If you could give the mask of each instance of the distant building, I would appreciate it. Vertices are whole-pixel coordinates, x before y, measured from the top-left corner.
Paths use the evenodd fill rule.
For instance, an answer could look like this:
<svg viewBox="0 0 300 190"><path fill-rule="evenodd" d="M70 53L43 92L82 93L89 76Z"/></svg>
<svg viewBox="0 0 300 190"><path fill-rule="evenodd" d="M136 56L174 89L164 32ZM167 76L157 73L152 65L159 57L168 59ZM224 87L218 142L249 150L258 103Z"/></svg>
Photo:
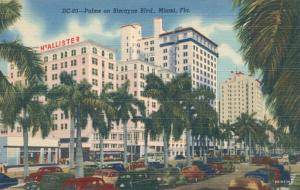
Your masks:
<svg viewBox="0 0 300 190"><path fill-rule="evenodd" d="M232 123L236 121L237 117L238 117L243 113L256 113L255 115L256 119L264 120L266 116L266 112L263 99L260 82L254 78L241 72L235 72L230 78L221 83L220 110L220 119L221 123L226 123L228 120Z"/></svg>

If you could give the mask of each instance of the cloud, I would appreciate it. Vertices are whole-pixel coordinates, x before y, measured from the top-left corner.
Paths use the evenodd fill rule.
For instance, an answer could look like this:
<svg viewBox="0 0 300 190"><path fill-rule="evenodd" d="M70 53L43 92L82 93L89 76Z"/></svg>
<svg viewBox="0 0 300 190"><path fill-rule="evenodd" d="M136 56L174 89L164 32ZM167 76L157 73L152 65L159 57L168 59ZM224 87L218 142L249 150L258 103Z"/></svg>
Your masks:
<svg viewBox="0 0 300 190"><path fill-rule="evenodd" d="M220 58L226 58L230 59L233 64L238 65L243 65L244 63L244 61L241 55L230 46L230 45L224 43L222 44L218 47L218 51L220 56Z"/></svg>
<svg viewBox="0 0 300 190"><path fill-rule="evenodd" d="M38 46L46 42L57 41L55 40L71 37L69 36L79 35L83 40L92 38L88 36L90 36L106 39L111 39L119 37L119 33L118 29L109 31L105 30L105 26L106 20L104 17L90 17L83 23L80 22L79 19L74 17L67 20L66 23L66 28L60 33L52 35L56 37L45 37L50 35L44 30L46 24L44 20L38 18L32 14L23 14L26 13L34 13L28 7L24 1L22 13L23 13L21 19L12 27L9 29L16 31L22 40L25 45L30 46Z"/></svg>
<svg viewBox="0 0 300 190"><path fill-rule="evenodd" d="M199 31L203 34L208 37L212 34L219 31L232 31L233 29L233 25L230 23L214 23L209 25L205 25L201 17L189 17L180 21L177 25L177 26L188 27L192 27Z"/></svg>

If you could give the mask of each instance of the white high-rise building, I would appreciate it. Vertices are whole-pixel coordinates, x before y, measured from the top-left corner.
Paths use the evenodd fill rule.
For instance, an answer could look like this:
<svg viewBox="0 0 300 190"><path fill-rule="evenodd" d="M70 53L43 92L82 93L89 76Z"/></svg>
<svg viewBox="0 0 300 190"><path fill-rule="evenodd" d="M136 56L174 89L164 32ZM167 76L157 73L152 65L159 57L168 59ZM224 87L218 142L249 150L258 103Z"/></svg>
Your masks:
<svg viewBox="0 0 300 190"><path fill-rule="evenodd" d="M259 81L252 77L242 73L243 72L236 72L228 79L221 84L220 111L220 121L225 124L228 120L232 123L236 121L237 117L238 117L243 113L256 113L255 115L256 119L263 120L266 116L266 111L263 98L261 89L261 85Z"/></svg>

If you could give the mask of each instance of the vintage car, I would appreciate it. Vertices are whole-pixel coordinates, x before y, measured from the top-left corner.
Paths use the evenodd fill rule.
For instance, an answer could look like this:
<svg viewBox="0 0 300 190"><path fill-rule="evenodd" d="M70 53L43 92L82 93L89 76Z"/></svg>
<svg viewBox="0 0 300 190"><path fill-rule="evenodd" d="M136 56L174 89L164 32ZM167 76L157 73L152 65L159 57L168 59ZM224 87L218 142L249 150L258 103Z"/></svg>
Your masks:
<svg viewBox="0 0 300 190"><path fill-rule="evenodd" d="M285 170L284 166L281 164L272 164L271 167L279 169L280 173L280 184L282 185L286 185L290 183L291 182L291 178L290 173L289 171Z"/></svg>
<svg viewBox="0 0 300 190"><path fill-rule="evenodd" d="M121 173L116 183L116 187L120 190L159 190L159 181L150 174L150 176L147 171L129 171L131 172Z"/></svg>
<svg viewBox="0 0 300 190"><path fill-rule="evenodd" d="M254 178L258 179L262 181L264 186L268 186L270 189L274 190L276 189L276 185L275 184L273 180L272 182L272 180L268 174L256 171L250 171L252 172L247 172L245 175L245 177L250 178Z"/></svg>
<svg viewBox="0 0 300 190"><path fill-rule="evenodd" d="M162 169L157 169L149 170L149 174L151 175L158 180L160 185L163 186L174 186L178 185L187 184L187 181L185 177L183 176L178 168L160 168Z"/></svg>
<svg viewBox="0 0 300 190"><path fill-rule="evenodd" d="M241 157L237 155L225 155L224 157L224 161L233 161L235 163L240 163L241 161Z"/></svg>
<svg viewBox="0 0 300 190"><path fill-rule="evenodd" d="M96 170L93 176L93 177L97 177L103 179L106 183L115 184L119 176L119 172L115 170L111 169L100 169Z"/></svg>
<svg viewBox="0 0 300 190"><path fill-rule="evenodd" d="M159 162L148 162L148 168L151 169L157 169L164 168L164 164L162 164Z"/></svg>
<svg viewBox="0 0 300 190"><path fill-rule="evenodd" d="M11 178L2 173L0 173L0 189L3 189L8 188L14 186L18 184L18 180L14 178Z"/></svg>
<svg viewBox="0 0 300 190"><path fill-rule="evenodd" d="M185 160L185 157L182 155L176 155L174 159L177 160Z"/></svg>
<svg viewBox="0 0 300 190"><path fill-rule="evenodd" d="M127 170L129 171L133 171L137 170L136 171L140 170L144 170L146 169L144 161L138 161L134 162L131 162L128 166Z"/></svg>
<svg viewBox="0 0 300 190"><path fill-rule="evenodd" d="M199 169L205 173L205 177L213 176L216 175L216 170L210 167L209 166L209 165L204 163L204 162L200 160L196 160L192 162L192 165L194 165L198 166Z"/></svg>
<svg viewBox="0 0 300 190"><path fill-rule="evenodd" d="M211 168L216 171L216 174L223 174L224 172L224 167L223 163L219 162L213 162L215 163L210 163L208 164L210 168Z"/></svg>
<svg viewBox="0 0 300 190"><path fill-rule="evenodd" d="M107 183L102 179L94 177L85 177L87 178L82 178L72 179L65 181L62 185L61 190L117 190L114 186L114 185Z"/></svg>
<svg viewBox="0 0 300 190"><path fill-rule="evenodd" d="M198 168L198 166L193 165L189 167L184 167L181 172L182 172L182 175L190 182L197 182L203 179L204 179L206 174Z"/></svg>
<svg viewBox="0 0 300 190"><path fill-rule="evenodd" d="M236 178L230 181L229 185L228 190L271 190L270 187L266 186L264 186L262 181L260 179L252 178L248 178L242 177L240 178Z"/></svg>
<svg viewBox="0 0 300 190"><path fill-rule="evenodd" d="M274 159L268 156L256 156L252 158L251 161L252 164L261 165L269 165L277 163L277 159Z"/></svg>
<svg viewBox="0 0 300 190"><path fill-rule="evenodd" d="M39 184L36 185L35 188L29 189L32 190L59 190L64 182L70 179L73 179L74 177L74 175L68 173L64 173L60 172L58 173L49 173L45 175L44 176Z"/></svg>
<svg viewBox="0 0 300 190"><path fill-rule="evenodd" d="M110 164L106 164L101 166L101 168L106 169L112 169L117 171L121 173L121 172L125 172L127 171L123 164L121 163L112 163Z"/></svg>
<svg viewBox="0 0 300 190"><path fill-rule="evenodd" d="M62 173L63 171L61 167L51 166L47 167L43 167L39 168L36 172L32 173L24 179L25 185L25 189L28 190L35 189L41 181L44 176L49 173Z"/></svg>

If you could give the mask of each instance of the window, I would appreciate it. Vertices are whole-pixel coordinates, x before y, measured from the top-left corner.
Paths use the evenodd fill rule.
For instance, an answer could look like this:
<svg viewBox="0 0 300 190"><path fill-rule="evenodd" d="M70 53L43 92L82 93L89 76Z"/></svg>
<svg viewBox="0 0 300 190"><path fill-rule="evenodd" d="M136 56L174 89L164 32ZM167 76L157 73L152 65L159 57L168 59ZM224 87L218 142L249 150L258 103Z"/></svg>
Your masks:
<svg viewBox="0 0 300 190"><path fill-rule="evenodd" d="M11 78L13 78L13 73L11 73Z"/></svg>
<svg viewBox="0 0 300 190"><path fill-rule="evenodd" d="M153 40L149 42L151 43L149 44L154 44L154 40Z"/></svg>
<svg viewBox="0 0 300 190"><path fill-rule="evenodd" d="M188 62L188 59L184 59L183 62L185 64L189 63Z"/></svg>
<svg viewBox="0 0 300 190"><path fill-rule="evenodd" d="M84 56L82 59L82 64L86 64L85 63L86 60Z"/></svg>
<svg viewBox="0 0 300 190"><path fill-rule="evenodd" d="M92 52L93 50L93 54L97 54L97 48L93 47Z"/></svg>
<svg viewBox="0 0 300 190"><path fill-rule="evenodd" d="M77 71L76 70L72 70L71 73L72 76L76 76L77 75Z"/></svg>
<svg viewBox="0 0 300 190"><path fill-rule="evenodd" d="M65 63L65 68L67 68L67 64L68 65L66 61Z"/></svg>
<svg viewBox="0 0 300 190"><path fill-rule="evenodd" d="M164 68L165 67L168 67L168 63L163 63Z"/></svg>
<svg viewBox="0 0 300 190"><path fill-rule="evenodd" d="M63 56L67 57L67 53L68 54L66 50L64 54L66 54Z"/></svg>
<svg viewBox="0 0 300 190"><path fill-rule="evenodd" d="M64 53L62 51L61 53L61 58L65 57L64 56Z"/></svg>
<svg viewBox="0 0 300 190"><path fill-rule="evenodd" d="M52 74L52 80L57 80L57 74Z"/></svg>
<svg viewBox="0 0 300 190"><path fill-rule="evenodd" d="M101 54L104 58L105 54L105 53L103 49Z"/></svg>
<svg viewBox="0 0 300 190"><path fill-rule="evenodd" d="M76 60L71 60L71 66L76 66L77 62Z"/></svg>
<svg viewBox="0 0 300 190"><path fill-rule="evenodd" d="M76 56L76 50L71 50L71 56Z"/></svg>
<svg viewBox="0 0 300 190"><path fill-rule="evenodd" d="M188 55L188 52L184 52L183 55L185 57L189 56Z"/></svg>
<svg viewBox="0 0 300 190"><path fill-rule="evenodd" d="M145 78L145 75L142 73L140 73L140 78L143 79Z"/></svg>
<svg viewBox="0 0 300 190"><path fill-rule="evenodd" d="M109 73L109 79L113 79L113 74L111 73ZM126 78L127 80L127 76L126 74Z"/></svg>
<svg viewBox="0 0 300 190"><path fill-rule="evenodd" d="M92 69L92 75L94 75L98 76L98 70L93 68Z"/></svg>
<svg viewBox="0 0 300 190"><path fill-rule="evenodd" d="M44 71L47 72L47 66L45 66Z"/></svg>
<svg viewBox="0 0 300 190"><path fill-rule="evenodd" d="M137 65L135 63L134 65L134 69L137 69Z"/></svg>
<svg viewBox="0 0 300 190"><path fill-rule="evenodd" d="M150 47L150 51L154 51L154 47Z"/></svg>
<svg viewBox="0 0 300 190"><path fill-rule="evenodd" d="M57 70L57 64L53 64L52 66L52 70Z"/></svg>
<svg viewBox="0 0 300 190"><path fill-rule="evenodd" d="M82 47L81 49L81 53L84 54L86 53L86 47Z"/></svg>
<svg viewBox="0 0 300 190"><path fill-rule="evenodd" d="M167 50L169 49L163 49L163 53L167 53Z"/></svg>
<svg viewBox="0 0 300 190"><path fill-rule="evenodd" d="M150 57L150 61L153 62L154 62L154 57Z"/></svg>
<svg viewBox="0 0 300 190"><path fill-rule="evenodd" d="M83 68L82 71L82 75L85 75L86 73L85 68Z"/></svg>
<svg viewBox="0 0 300 190"><path fill-rule="evenodd" d="M167 56L163 56L163 60L167 60Z"/></svg>
<svg viewBox="0 0 300 190"><path fill-rule="evenodd" d="M92 64L97 65L98 65L98 59L96 58L92 58Z"/></svg>
<svg viewBox="0 0 300 190"><path fill-rule="evenodd" d="M188 49L188 45L183 45L183 49Z"/></svg>
<svg viewBox="0 0 300 190"><path fill-rule="evenodd" d="M134 78L137 78L137 73L134 73Z"/></svg>
<svg viewBox="0 0 300 190"><path fill-rule="evenodd" d="M92 84L96 86L98 86L98 80L94 79L92 79Z"/></svg>
<svg viewBox="0 0 300 190"><path fill-rule="evenodd" d="M113 53L109 53L109 59L113 59L114 58Z"/></svg>
<svg viewBox="0 0 300 190"><path fill-rule="evenodd" d="M48 56L45 56L44 58L44 62L48 62Z"/></svg>
<svg viewBox="0 0 300 190"><path fill-rule="evenodd" d="M53 60L57 60L57 54L53 54Z"/></svg>
<svg viewBox="0 0 300 190"><path fill-rule="evenodd" d="M114 66L112 63L109 63L109 69L113 70Z"/></svg>

